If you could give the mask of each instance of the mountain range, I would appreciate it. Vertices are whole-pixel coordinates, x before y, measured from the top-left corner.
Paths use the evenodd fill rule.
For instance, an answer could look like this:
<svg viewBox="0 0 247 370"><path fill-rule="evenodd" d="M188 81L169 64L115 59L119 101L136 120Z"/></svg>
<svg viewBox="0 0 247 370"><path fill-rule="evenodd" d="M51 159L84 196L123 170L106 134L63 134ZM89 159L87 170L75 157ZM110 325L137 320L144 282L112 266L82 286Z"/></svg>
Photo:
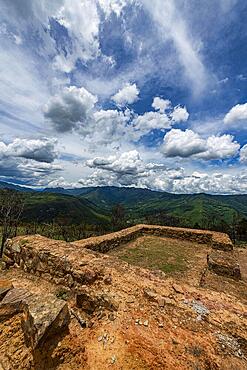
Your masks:
<svg viewBox="0 0 247 370"><path fill-rule="evenodd" d="M102 187L86 187L78 189L50 188L36 190L29 188L4 182L0 182L0 189L8 188L14 190L21 191L25 200L25 206L23 216L24 221L50 222L57 219L66 219L68 223L84 223L104 225L109 226L111 222L111 215L113 207L120 203L124 208L126 217L129 223L150 222L155 222L158 214L158 221L166 220L170 218L183 226L198 227L203 227L218 226L222 223L231 224L236 218L247 219L247 195L223 195L195 194L173 194L165 192L154 191L146 189L108 186Z"/></svg>

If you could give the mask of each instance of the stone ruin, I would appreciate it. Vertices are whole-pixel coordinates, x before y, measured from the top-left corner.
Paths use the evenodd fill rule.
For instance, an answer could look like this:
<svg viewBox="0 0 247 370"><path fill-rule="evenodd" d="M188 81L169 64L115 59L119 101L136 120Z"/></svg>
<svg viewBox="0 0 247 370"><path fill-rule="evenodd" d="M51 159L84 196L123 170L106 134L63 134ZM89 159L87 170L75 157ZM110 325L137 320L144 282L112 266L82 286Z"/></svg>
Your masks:
<svg viewBox="0 0 247 370"><path fill-rule="evenodd" d="M241 278L240 268L234 250L233 245L228 235L217 232L160 226L138 225L117 232L97 237L93 237L86 239L69 243L47 239L39 235L22 237L17 237L7 241L5 248L4 261L7 268L14 266L26 272L43 278L55 284L68 288L75 297L76 306L91 314L98 307L104 307L112 312L117 311L118 305L114 300L103 294L94 295L89 289L92 284L103 279L107 280L104 275L104 267L98 262L104 260L103 254L120 245L133 240L142 235L153 235L186 240L211 245L212 249L207 258L208 269L219 275L225 275L237 280ZM24 289L18 289L3 281L0 284L0 321L12 316L16 313L23 312L22 326L26 343L34 349L50 336L67 328L70 321L70 311L66 302L48 294L45 298L29 293Z"/></svg>

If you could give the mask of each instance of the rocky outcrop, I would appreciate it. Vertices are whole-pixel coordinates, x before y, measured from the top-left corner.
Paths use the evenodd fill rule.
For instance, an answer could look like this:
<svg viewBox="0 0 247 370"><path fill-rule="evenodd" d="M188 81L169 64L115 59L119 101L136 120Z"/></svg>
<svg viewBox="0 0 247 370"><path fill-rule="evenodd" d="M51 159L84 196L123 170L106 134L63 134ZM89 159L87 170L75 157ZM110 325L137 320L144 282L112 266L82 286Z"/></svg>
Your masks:
<svg viewBox="0 0 247 370"><path fill-rule="evenodd" d="M118 307L118 304L115 299L111 295L102 293L100 294L96 294L93 292L86 289L81 289L76 295L76 301L77 307L81 308L81 309L89 314L92 314L95 310L100 308L104 308L110 311L117 311Z"/></svg>
<svg viewBox="0 0 247 370"><path fill-rule="evenodd" d="M68 306L66 302L58 299L53 295L49 294L44 296L42 295L33 294L26 289L14 288L11 282L7 281L1 281L1 287L5 286L8 291L0 303L0 322L8 320L15 315L22 313L22 326L26 345L34 350L37 346L41 347L45 340L51 336L61 333L65 328L67 328L70 321L70 316Z"/></svg>
<svg viewBox="0 0 247 370"><path fill-rule="evenodd" d="M0 323L0 362L7 369L101 369L107 370L113 367L127 369L233 369L246 370L246 352L247 335L246 304L242 293L246 284L232 279L225 279L209 272L210 278L215 279L217 285L221 281L227 281L223 289L216 290L207 285L203 288L173 276L161 276L149 270L134 266L113 257L90 250L78 244L52 240L37 236L17 237L7 243L6 251L11 268L1 273L13 280L14 286L29 287L27 291L34 293L25 298L19 291L19 298L13 299L10 294L15 288L9 290L3 299L6 309L8 304L14 309L14 316ZM236 253L213 248L212 232L205 232L203 237L200 230L191 235L189 230L182 229L180 236L209 240L212 255L209 259L209 264L216 260L215 253L225 257ZM61 292L60 297L67 291L70 295L69 300L57 302L56 298L45 292ZM216 246L228 245L229 238L221 234ZM101 237L99 243L106 239L111 245L112 235ZM237 289L241 284L241 289L236 293L228 290L230 285ZM72 319L69 325L67 304L72 315ZM122 235L129 231L123 230L118 237L120 242ZM157 236L163 230L158 227L155 231ZM206 248L205 259L206 266L206 254L210 248Z"/></svg>
<svg viewBox="0 0 247 370"><path fill-rule="evenodd" d="M67 303L62 300L57 299L54 295L47 295L46 297L42 297L37 295L34 295L24 303L23 308L23 317L22 324L25 340L27 345L32 347L33 349L37 347L42 345L47 338L55 335L61 333L68 325L70 320L70 316L68 307Z"/></svg>

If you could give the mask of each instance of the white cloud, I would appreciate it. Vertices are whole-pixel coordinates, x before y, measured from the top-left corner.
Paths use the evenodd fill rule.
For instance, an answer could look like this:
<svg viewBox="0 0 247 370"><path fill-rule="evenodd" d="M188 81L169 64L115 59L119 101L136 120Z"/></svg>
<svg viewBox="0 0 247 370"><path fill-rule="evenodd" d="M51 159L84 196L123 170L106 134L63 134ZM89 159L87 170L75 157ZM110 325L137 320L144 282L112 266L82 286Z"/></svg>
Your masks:
<svg viewBox="0 0 247 370"><path fill-rule="evenodd" d="M171 101L167 99L163 99L159 97L155 97L153 100L152 106L153 108L161 113L165 113L165 111L171 108Z"/></svg>
<svg viewBox="0 0 247 370"><path fill-rule="evenodd" d="M189 114L186 108L187 107L176 106L171 114L171 117L173 121L178 123L179 122L186 122L188 120L189 116Z"/></svg>
<svg viewBox="0 0 247 370"><path fill-rule="evenodd" d="M97 101L97 97L88 92L84 87L78 88L74 86L70 86L63 89L63 90L60 94L53 97L50 100L44 107L44 116L51 121L55 128L59 132L66 132L79 127L87 122L92 111Z"/></svg>
<svg viewBox="0 0 247 370"><path fill-rule="evenodd" d="M177 129L173 129L165 135L163 144L161 147L161 151L165 156L170 157L178 157L185 158L192 157L196 159L212 160L215 159L224 159L236 156L238 153L240 146L234 139L232 135L211 136L206 139L201 138L198 134L193 131L188 129L184 131Z"/></svg>
<svg viewBox="0 0 247 370"><path fill-rule="evenodd" d="M164 155L168 157L175 157L177 156L185 158L200 153L205 152L206 148L206 144L204 140L196 133L190 130L183 131L179 129L173 129L165 135L163 144L161 150Z"/></svg>
<svg viewBox="0 0 247 370"><path fill-rule="evenodd" d="M128 4L129 4L133 2L133 0L98 0L99 3L101 7L104 11L107 17L108 16L113 12L118 16L120 16L121 13L123 8Z"/></svg>
<svg viewBox="0 0 247 370"><path fill-rule="evenodd" d="M158 112L147 112L142 115L137 117L133 120L132 129L131 134L130 132L131 137L135 140L139 140L142 136L147 134L151 131L155 129L158 129L163 130L171 128L171 121L167 115L166 114L162 114Z"/></svg>
<svg viewBox="0 0 247 370"><path fill-rule="evenodd" d="M8 158L0 159L0 177L2 180L19 181L26 184L41 186L46 185L52 175L57 175L58 172L62 171L62 167L57 163L52 163L38 162L34 160L26 159L18 157L10 157Z"/></svg>
<svg viewBox="0 0 247 370"><path fill-rule="evenodd" d="M246 144L241 148L240 153L240 160L241 162L246 164L247 162L247 144Z"/></svg>
<svg viewBox="0 0 247 370"><path fill-rule="evenodd" d="M87 161L85 164L91 168L100 168L104 170L111 171L119 175L124 174L139 175L145 170L138 151L135 150L124 153L122 153L119 157L115 156L111 156L107 158L96 157L96 158Z"/></svg>
<svg viewBox="0 0 247 370"><path fill-rule="evenodd" d="M157 174L165 169L167 174L169 171L164 165L150 162L146 163L143 160L139 152L133 149L132 151L124 152L119 156L110 156L106 158L102 157L97 157L86 162L86 165L96 170L86 179L78 181L85 186L108 185L119 186L129 186L158 188L158 181ZM172 170L173 176L176 170Z"/></svg>
<svg viewBox="0 0 247 370"><path fill-rule="evenodd" d="M186 77L190 81L194 94L200 94L203 90L207 82L206 74L207 74L200 55L199 48L199 41L193 39L187 25L180 12L178 2L171 0L156 0L154 3L149 0L140 0L150 13L156 23L157 26L161 32L161 39L165 40L170 39L172 40L177 51L180 62L184 69Z"/></svg>
<svg viewBox="0 0 247 370"><path fill-rule="evenodd" d="M12 157L16 158L19 157L27 159L31 159L39 162L43 162L50 163L54 161L57 156L55 149L56 140L44 138L45 139L34 139L32 140L15 138L13 142L6 144L4 142L0 142L0 160L6 158Z"/></svg>
<svg viewBox="0 0 247 370"><path fill-rule="evenodd" d="M225 115L224 119L224 123L228 125L233 125L231 124L238 126L241 122L246 121L247 121L247 103L243 104L238 104L231 108L231 110Z"/></svg>
<svg viewBox="0 0 247 370"><path fill-rule="evenodd" d="M213 173L195 172L188 176L186 176L182 179L176 180L173 183L173 191L176 193L200 193L223 194L236 194L245 193L247 190L247 175L246 171L242 171L242 172L235 174L224 173L218 172Z"/></svg>
<svg viewBox="0 0 247 370"><path fill-rule="evenodd" d="M63 4L55 15L58 22L67 29L73 46L71 50L68 46L66 54L61 53L55 58L54 65L61 70L68 73L73 69L78 58L85 62L96 57L96 56L100 54L99 41L99 29L100 19L98 14L96 1L88 0L78 1L68 0L64 0Z"/></svg>
<svg viewBox="0 0 247 370"><path fill-rule="evenodd" d="M224 159L233 157L237 155L240 147L239 143L235 142L233 136L224 134L226 135L218 136L213 136L209 137L206 141L206 151L198 156L199 157L203 159L211 160L216 159Z"/></svg>
<svg viewBox="0 0 247 370"><path fill-rule="evenodd" d="M125 112L114 110L99 110L94 113L93 118L84 134L88 135L90 139L93 139L93 142L104 144L103 143L107 144L115 142L120 141L128 140L127 134L129 130L128 123L130 119L130 113L127 109Z"/></svg>
<svg viewBox="0 0 247 370"><path fill-rule="evenodd" d="M63 133L75 130L83 137L97 144L109 144L117 142L120 143L137 141L143 136L150 133L153 130L165 130L171 128L174 123L180 122L188 119L189 114L185 108L178 106L173 109L170 103L169 112L165 113L160 112L147 112L142 115L138 115L129 109L125 109L124 111L115 109L111 110L96 109L97 97L88 92L84 87L78 88L74 86L70 86L65 88L58 94L51 98L44 108L44 115L53 125L57 131ZM121 90L118 94L122 94L118 101L126 102L127 96L126 91ZM164 107L164 101L168 108L168 104L165 100L157 102L157 100L154 102ZM128 97L130 103L130 96Z"/></svg>
<svg viewBox="0 0 247 370"><path fill-rule="evenodd" d="M122 106L124 106L128 104L132 104L138 100L139 93L139 89L137 88L136 84L133 84L127 83L124 87L117 92L113 97L112 95L112 99L117 105Z"/></svg>

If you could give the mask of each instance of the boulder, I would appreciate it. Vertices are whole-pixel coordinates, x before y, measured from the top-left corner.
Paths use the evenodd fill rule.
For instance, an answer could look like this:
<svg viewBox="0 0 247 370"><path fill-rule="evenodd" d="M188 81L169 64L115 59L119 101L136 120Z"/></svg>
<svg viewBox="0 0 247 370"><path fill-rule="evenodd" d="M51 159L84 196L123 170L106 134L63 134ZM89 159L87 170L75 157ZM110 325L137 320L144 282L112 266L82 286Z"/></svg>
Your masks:
<svg viewBox="0 0 247 370"><path fill-rule="evenodd" d="M14 288L12 289L10 288L7 293L2 300L0 304L0 321L2 321L18 313L22 312L24 302L26 302L32 295L31 293L24 289Z"/></svg>
<svg viewBox="0 0 247 370"><path fill-rule="evenodd" d="M7 293L13 288L13 286L11 282L7 280L0 280L0 301L4 298Z"/></svg>
<svg viewBox="0 0 247 370"><path fill-rule="evenodd" d="M66 302L58 299L53 295L39 296L41 295L33 295L32 298L25 302L23 306L23 313L22 326L25 340L27 345L32 347L34 350L37 346L41 347L44 342L47 338L61 333L67 328L70 321L70 316L68 306Z"/></svg>

